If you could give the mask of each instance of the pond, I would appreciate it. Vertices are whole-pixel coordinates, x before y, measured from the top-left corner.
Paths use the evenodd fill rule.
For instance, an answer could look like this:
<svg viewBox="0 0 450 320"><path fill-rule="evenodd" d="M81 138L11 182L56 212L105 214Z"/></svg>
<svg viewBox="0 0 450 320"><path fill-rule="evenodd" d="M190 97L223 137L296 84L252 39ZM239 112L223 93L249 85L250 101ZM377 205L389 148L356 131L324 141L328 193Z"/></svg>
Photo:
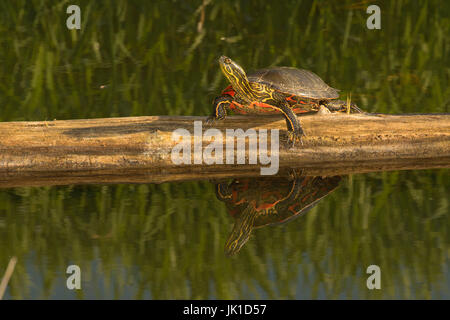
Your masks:
<svg viewBox="0 0 450 320"><path fill-rule="evenodd" d="M448 168L428 170L379 172L338 176L306 176L295 172L287 177L262 177L149 184L72 185L0 188L0 279L12 256L18 258L3 299L425 299L450 299L450 176ZM213 100L228 84L218 65L218 56L228 55L250 70L270 66L290 66L312 70L340 92L342 101L348 97L364 111L391 114L416 113L448 113L450 102L449 74L450 4L433 1L377 1L381 11L381 29L367 29L367 5L359 1L287 1L283 2L235 1L119 1L104 3L80 0L81 30L67 30L66 1L3 1L0 7L0 40L4 49L0 52L0 121L33 121L161 115L211 115ZM77 265L81 271L81 290L69 290L67 267ZM381 276L379 289L369 289L368 282L375 265Z"/></svg>

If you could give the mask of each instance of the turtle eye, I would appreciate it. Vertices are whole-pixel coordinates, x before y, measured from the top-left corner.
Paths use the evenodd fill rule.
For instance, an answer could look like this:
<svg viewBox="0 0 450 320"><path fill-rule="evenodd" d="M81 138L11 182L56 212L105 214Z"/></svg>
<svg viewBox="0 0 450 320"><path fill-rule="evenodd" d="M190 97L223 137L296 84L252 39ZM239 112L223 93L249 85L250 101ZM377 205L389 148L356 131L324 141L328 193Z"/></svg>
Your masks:
<svg viewBox="0 0 450 320"><path fill-rule="evenodd" d="M231 64L231 59L229 58L225 58L224 62L227 64Z"/></svg>

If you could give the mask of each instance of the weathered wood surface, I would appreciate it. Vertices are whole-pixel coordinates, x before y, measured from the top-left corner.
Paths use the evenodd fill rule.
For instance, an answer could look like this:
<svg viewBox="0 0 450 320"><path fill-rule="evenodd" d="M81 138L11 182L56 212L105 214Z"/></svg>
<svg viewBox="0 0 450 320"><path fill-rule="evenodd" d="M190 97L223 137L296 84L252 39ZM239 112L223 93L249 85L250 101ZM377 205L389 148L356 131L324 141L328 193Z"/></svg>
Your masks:
<svg viewBox="0 0 450 320"><path fill-rule="evenodd" d="M178 143L172 140L172 132L180 127L194 133L193 121L204 121L206 117L183 117L155 116L151 117L137 117L35 122L10 122L0 123L0 187L8 187L34 185L51 185L81 183L144 183L259 175L260 165L238 164L231 165L223 164L206 165L202 164L174 165L171 159L171 150ZM280 129L280 147L279 151L280 173L286 172L285 168L302 168L307 175L331 175L380 171L437 168L450 168L450 114L405 115L354 114L301 115L300 120L306 134L302 145L298 144L293 149L285 148L286 134L285 120L278 116L232 116L213 125L224 133L226 128ZM203 148L209 144L210 140L203 139ZM203 123L203 131L210 128Z"/></svg>

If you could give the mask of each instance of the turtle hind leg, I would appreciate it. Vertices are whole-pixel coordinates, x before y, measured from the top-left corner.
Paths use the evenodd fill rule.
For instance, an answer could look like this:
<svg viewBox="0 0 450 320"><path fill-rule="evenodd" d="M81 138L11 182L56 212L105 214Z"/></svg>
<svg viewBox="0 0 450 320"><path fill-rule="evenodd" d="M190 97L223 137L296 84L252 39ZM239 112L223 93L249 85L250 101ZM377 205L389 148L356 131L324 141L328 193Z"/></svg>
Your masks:
<svg viewBox="0 0 450 320"><path fill-rule="evenodd" d="M335 112L347 112L348 108L347 103L341 100L330 100L328 101L322 101L321 104L322 105L326 106L330 111ZM350 113L365 113L361 109L357 107L355 103L350 102Z"/></svg>
<svg viewBox="0 0 450 320"><path fill-rule="evenodd" d="M367 113L361 109L360 108L355 105L357 104L351 103L350 108L351 106L351 113Z"/></svg>
<svg viewBox="0 0 450 320"><path fill-rule="evenodd" d="M227 114L227 108L228 110L230 104L233 100L232 96L227 95L223 95L215 98L213 105L213 114L207 118L206 122L207 124L211 124L216 120L222 120L226 118Z"/></svg>

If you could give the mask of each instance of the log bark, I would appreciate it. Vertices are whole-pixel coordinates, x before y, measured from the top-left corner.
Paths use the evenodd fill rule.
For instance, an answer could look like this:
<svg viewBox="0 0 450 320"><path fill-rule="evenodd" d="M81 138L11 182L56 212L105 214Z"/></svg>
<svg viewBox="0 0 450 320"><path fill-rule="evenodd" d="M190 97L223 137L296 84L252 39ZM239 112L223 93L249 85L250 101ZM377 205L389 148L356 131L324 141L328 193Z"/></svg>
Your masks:
<svg viewBox="0 0 450 320"><path fill-rule="evenodd" d="M192 164L175 165L171 158L172 149L179 142L172 140L172 132L177 129L187 129L192 135L192 160L194 156L194 137L202 140L202 151L212 141L194 133L194 121L203 121L203 134L209 127L204 122L206 117L154 116L150 117L139 117L31 122L10 122L0 123L0 187L70 184L141 183L175 181L197 179L213 179L244 176L259 176L261 164L248 164L248 149L245 164ZM286 123L280 116L230 116L225 120L214 123L213 127L219 129L225 137L227 128L280 130L279 174L286 174L289 168L302 168L305 174L327 176L393 170L406 170L450 167L450 114L387 115L383 114L318 114L299 117L306 134L302 145L298 143L294 148L286 148Z"/></svg>

